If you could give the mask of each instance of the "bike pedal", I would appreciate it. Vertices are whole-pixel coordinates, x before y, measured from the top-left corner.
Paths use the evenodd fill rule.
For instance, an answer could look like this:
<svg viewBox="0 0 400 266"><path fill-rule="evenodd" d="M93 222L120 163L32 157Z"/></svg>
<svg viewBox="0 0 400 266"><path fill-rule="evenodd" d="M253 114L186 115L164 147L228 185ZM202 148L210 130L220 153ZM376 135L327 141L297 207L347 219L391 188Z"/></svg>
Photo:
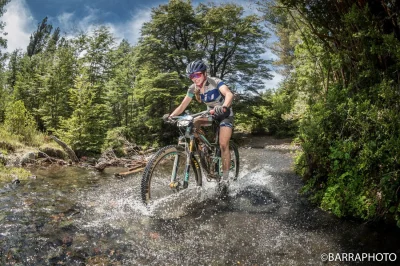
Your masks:
<svg viewBox="0 0 400 266"><path fill-rule="evenodd" d="M215 181L219 181L220 177L216 175L210 174L208 175L207 176L207 180L208 182Z"/></svg>
<svg viewBox="0 0 400 266"><path fill-rule="evenodd" d="M169 187L173 189L178 187L179 186L179 182L171 182L169 185Z"/></svg>

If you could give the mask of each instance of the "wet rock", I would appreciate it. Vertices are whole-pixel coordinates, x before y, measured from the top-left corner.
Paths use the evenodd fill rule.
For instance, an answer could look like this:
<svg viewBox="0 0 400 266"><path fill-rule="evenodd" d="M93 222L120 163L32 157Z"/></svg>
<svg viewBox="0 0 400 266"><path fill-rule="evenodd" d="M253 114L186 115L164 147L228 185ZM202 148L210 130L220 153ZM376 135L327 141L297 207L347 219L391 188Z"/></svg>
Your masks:
<svg viewBox="0 0 400 266"><path fill-rule="evenodd" d="M62 159L66 159L67 157L67 155L63 150L57 149L50 147L42 147L44 148L40 148L40 151L51 157Z"/></svg>
<svg viewBox="0 0 400 266"><path fill-rule="evenodd" d="M7 159L6 155L5 155L0 152L0 164L6 165L7 163Z"/></svg>
<svg viewBox="0 0 400 266"><path fill-rule="evenodd" d="M4 184L4 189L0 189L0 193L4 193L8 191L14 190L19 186L20 182L21 181L17 178L19 177L14 177L13 181L12 182L5 185Z"/></svg>
<svg viewBox="0 0 400 266"><path fill-rule="evenodd" d="M72 236L68 235L67 235L63 237L62 241L63 245L67 246L71 246L73 241L73 240Z"/></svg>
<svg viewBox="0 0 400 266"><path fill-rule="evenodd" d="M95 165L97 162L96 158L90 157L87 159L87 163L92 164L90 165Z"/></svg>
<svg viewBox="0 0 400 266"><path fill-rule="evenodd" d="M22 156L20 161L21 165L24 165L29 163L33 163L36 158L36 153L34 152L28 152L26 153Z"/></svg>
<svg viewBox="0 0 400 266"><path fill-rule="evenodd" d="M7 164L5 165L10 166L20 166L20 159L22 159L18 155L14 153L15 154L11 154L7 156Z"/></svg>
<svg viewBox="0 0 400 266"><path fill-rule="evenodd" d="M0 141L0 148L10 151L14 151L15 150L13 146L11 144L4 141Z"/></svg>

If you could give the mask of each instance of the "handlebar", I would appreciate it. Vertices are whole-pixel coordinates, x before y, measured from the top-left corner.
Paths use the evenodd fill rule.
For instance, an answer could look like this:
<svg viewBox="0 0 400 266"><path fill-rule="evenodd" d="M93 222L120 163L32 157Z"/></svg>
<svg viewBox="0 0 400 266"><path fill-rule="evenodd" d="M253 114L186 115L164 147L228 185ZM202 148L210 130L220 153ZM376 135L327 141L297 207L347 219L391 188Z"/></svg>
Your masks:
<svg viewBox="0 0 400 266"><path fill-rule="evenodd" d="M197 117L208 117L208 116L213 114L213 110L206 110L208 111L203 111L198 113L185 115L177 116L170 117L171 119L176 121L181 120L192 120Z"/></svg>

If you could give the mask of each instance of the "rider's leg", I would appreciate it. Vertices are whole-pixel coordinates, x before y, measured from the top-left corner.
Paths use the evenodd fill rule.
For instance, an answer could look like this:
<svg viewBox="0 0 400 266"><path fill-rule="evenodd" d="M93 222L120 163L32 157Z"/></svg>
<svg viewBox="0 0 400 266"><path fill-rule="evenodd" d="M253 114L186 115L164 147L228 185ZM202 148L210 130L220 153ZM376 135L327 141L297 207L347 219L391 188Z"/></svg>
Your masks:
<svg viewBox="0 0 400 266"><path fill-rule="evenodd" d="M229 142L232 135L232 128L228 126L222 126L220 127L219 138L219 142L221 151L222 163L223 175L223 179L226 180L228 179L230 166L231 157L229 149Z"/></svg>
<svg viewBox="0 0 400 266"><path fill-rule="evenodd" d="M194 119L194 124L195 128L201 129L199 128L202 126L210 126L211 124L211 120L210 122L208 118L199 117ZM195 133L196 138L197 137L197 133Z"/></svg>

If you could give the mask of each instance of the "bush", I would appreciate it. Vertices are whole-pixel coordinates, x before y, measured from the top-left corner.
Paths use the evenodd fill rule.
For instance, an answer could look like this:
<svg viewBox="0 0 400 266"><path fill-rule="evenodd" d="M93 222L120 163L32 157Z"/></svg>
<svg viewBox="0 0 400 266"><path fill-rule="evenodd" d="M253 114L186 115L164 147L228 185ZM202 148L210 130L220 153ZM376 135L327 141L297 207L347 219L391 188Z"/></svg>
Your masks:
<svg viewBox="0 0 400 266"><path fill-rule="evenodd" d="M124 156L125 154L124 149L124 145L126 141L125 135L127 131L128 130L124 127L118 127L108 131L103 145L102 148L102 153L106 150L111 148L115 153L118 156Z"/></svg>
<svg viewBox="0 0 400 266"><path fill-rule="evenodd" d="M34 137L37 133L37 127L33 117L27 110L23 102L21 101L17 101L12 103L6 108L4 126L5 130L13 134L18 140L23 142L27 144L33 141Z"/></svg>
<svg viewBox="0 0 400 266"><path fill-rule="evenodd" d="M14 167L6 167L0 164L0 181L12 182L15 178L18 178L20 180L26 180L32 175L29 171L22 168Z"/></svg>
<svg viewBox="0 0 400 266"><path fill-rule="evenodd" d="M353 216L368 220L394 217L400 222L400 204L398 192L400 185L400 166L399 162L400 146L400 116L395 103L400 101L400 96L393 94L396 90L384 81L367 90L369 94L360 94L351 98L344 98L347 92L339 87L331 89L330 94L325 103L320 102L311 106L305 118L301 121L299 139L302 144L302 151L296 159L296 169L304 178L306 182L303 191L311 194L312 200L320 205L324 210L328 210L340 217L345 216ZM372 91L379 92L380 96L370 95Z"/></svg>

